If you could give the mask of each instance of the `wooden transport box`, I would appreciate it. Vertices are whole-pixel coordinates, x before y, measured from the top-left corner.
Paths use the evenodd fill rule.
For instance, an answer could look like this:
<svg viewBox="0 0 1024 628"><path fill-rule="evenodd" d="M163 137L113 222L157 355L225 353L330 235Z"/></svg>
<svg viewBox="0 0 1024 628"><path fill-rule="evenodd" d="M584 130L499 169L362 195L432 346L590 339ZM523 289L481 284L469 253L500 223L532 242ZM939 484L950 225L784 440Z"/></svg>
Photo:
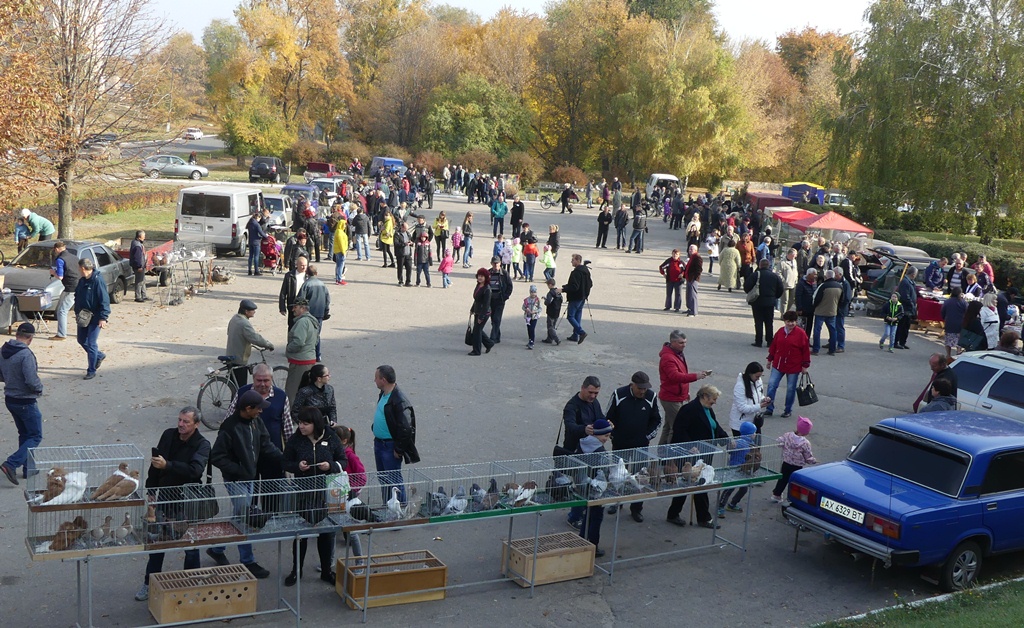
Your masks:
<svg viewBox="0 0 1024 628"><path fill-rule="evenodd" d="M161 624L188 621L194 621L257 612L257 580L244 565L234 565L150 574L149 609L155 620Z"/></svg>
<svg viewBox="0 0 1024 628"><path fill-rule="evenodd" d="M589 577L593 575L596 546L573 532L563 532L539 537L538 542L537 560L535 586ZM511 556L509 556L509 542L502 541L502 551L501 574L509 577L522 587L530 587L529 579L533 573L534 545L535 539L531 537L511 541ZM506 573L506 561L508 557L508 573Z"/></svg>
<svg viewBox="0 0 1024 628"><path fill-rule="evenodd" d="M336 566L336 588L338 595L345 599L350 608L357 609L363 600L366 578L370 577L369 598L366 602L368 608L442 599L446 597L446 590L423 591L447 586L447 567L429 551L424 550L373 555L369 566L364 565L365 558L350 556L346 565L344 558L338 558ZM344 597L346 592L354 600ZM343 571L347 572L347 578L342 577Z"/></svg>

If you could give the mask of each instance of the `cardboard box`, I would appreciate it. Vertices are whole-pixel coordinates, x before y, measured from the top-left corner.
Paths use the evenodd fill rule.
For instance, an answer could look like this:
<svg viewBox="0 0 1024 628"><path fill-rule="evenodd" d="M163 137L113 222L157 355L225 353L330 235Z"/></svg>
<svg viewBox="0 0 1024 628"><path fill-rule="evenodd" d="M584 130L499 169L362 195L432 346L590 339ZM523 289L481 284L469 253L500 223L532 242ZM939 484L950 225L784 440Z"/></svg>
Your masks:
<svg viewBox="0 0 1024 628"><path fill-rule="evenodd" d="M43 311L51 305L52 301L49 293L43 293L29 296L23 295L17 297L18 309L24 312L34 312Z"/></svg>
<svg viewBox="0 0 1024 628"><path fill-rule="evenodd" d="M537 542L536 572L533 576L533 570L535 539L531 537L511 541L511 556L509 556L509 542L502 541L502 553L501 574L510 578L522 587L526 588L530 586L529 578L535 577L535 585L541 585L593 576L596 547L576 533L566 532L538 537ZM506 571L506 559L509 563Z"/></svg>
<svg viewBox="0 0 1024 628"><path fill-rule="evenodd" d="M254 613L257 609L257 580L245 566L236 565L150 574L150 585L149 610L159 624L195 621L227 616Z"/></svg>

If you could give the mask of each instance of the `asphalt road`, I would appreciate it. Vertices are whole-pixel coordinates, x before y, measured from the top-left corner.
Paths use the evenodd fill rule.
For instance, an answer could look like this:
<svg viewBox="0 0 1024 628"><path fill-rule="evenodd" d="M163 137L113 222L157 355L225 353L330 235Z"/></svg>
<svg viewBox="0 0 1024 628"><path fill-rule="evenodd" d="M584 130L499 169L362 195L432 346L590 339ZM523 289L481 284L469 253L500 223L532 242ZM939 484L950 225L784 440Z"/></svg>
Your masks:
<svg viewBox="0 0 1024 628"><path fill-rule="evenodd" d="M741 294L715 291L715 272L702 281L699 317L662 312L664 284L656 269L681 236L652 221L647 250L641 256L594 248L595 211L582 209L570 216L529 204L526 220L542 235L550 224L561 225L562 243L557 276L561 284L568 275L570 254L579 251L591 260L595 285L584 323L589 335L584 344L525 350L526 330L518 309L528 285L519 282L506 308L502 342L488 355L468 358L462 338L473 287L472 272L491 257L487 208L439 196L431 216L443 208L457 225L467 209L477 215L476 257L470 271L457 264L451 288L406 288L397 288L393 269L382 269L379 262L348 262L348 286L331 286L333 315L323 333L324 353L337 393L340 420L358 429L358 452L369 469L374 467L368 429L377 396L371 377L376 364L394 364L400 385L416 406L422 466L544 456L551 451L563 406L589 373L602 378L601 404L638 369L657 377L657 355L673 327L688 333L687 359L691 370L714 369L711 381L723 391L716 412L726 418L736 377L749 361L765 359L765 350L752 348L752 318ZM747 552L722 546L617 565L613 582L602 576L537 588L534 598L508 581L451 591L446 600L370 610L369 621L381 625L625 625L778 626L806 625L938 593L913 570L875 570L812 534L803 534L794 554L794 532L768 498L768 487L752 490ZM243 296L257 299L256 328L283 349L286 333L285 318L276 312L280 278L244 276L244 260L229 258L218 261L241 274L234 282L170 308L130 302L117 306L99 342L108 357L95 380L84 382L84 354L74 342L53 343L42 333L33 344L47 391L41 402L46 445L130 442L147 451L184 405L193 403L204 373L224 348L226 324ZM810 438L819 461L839 460L878 419L905 412L928 377L927 356L939 346L933 336L911 335L911 350L890 354L877 351L881 322L859 316L848 320L847 353L815 358L811 369L821 402L802 411L816 423ZM74 622L74 564L30 561L25 550L26 512L22 491L0 483L0 614L14 625L66 625ZM448 583L457 584L497 577L506 519L374 533L374 552L429 549L448 565ZM93 560L97 625L136 626L151 621L145 604L131 600L142 579L145 559L136 557ZM664 522L668 500L648 500L642 525L622 517L617 555L626 558L695 546L710 539L709 530L676 528ZM309 626L359 621L316 576L312 548L302 589L302 609ZM1017 557L988 561L984 579L1007 575L1020 568ZM0 421L0 449L5 455L15 447L16 429L5 413ZM744 536L741 516L728 514L719 533L737 542ZM256 546L257 559L277 577L276 543ZM541 516L540 533L567 531L562 511ZM793 428L796 418L769 418L764 431L769 439ZM277 589L271 580L260 584L260 608L273 607ZM536 519L531 515L516 519L515 538L531 536ZM289 620L281 616L236 622L241 625L281 625ZM602 546L610 551L615 518L605 518ZM181 552L171 552L164 568L181 568ZM323 262L320 274L330 277L331 265ZM270 361L283 364L282 349Z"/></svg>
<svg viewBox="0 0 1024 628"><path fill-rule="evenodd" d="M124 158L145 157L156 154L169 154L186 155L194 151L200 153L205 152L220 151L225 149L225 143L215 135L211 135L199 140L187 140L179 138L166 141L124 142L118 145Z"/></svg>

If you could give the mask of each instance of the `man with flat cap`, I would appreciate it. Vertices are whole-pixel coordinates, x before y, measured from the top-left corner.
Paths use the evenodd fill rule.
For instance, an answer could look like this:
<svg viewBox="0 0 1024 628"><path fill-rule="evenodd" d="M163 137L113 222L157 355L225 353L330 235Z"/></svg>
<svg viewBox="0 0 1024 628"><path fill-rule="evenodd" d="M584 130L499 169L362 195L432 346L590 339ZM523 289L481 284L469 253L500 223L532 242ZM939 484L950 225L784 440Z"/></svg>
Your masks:
<svg viewBox="0 0 1024 628"><path fill-rule="evenodd" d="M253 345L260 349L273 351L274 345L256 332L249 320L256 315L257 305L252 299L241 299L238 311L230 320L227 329L227 344L225 355L234 357L230 363L234 367L231 372L238 387L242 387L248 383L248 370L247 366Z"/></svg>
<svg viewBox="0 0 1024 628"><path fill-rule="evenodd" d="M660 409L648 375L642 371L637 371L632 375L630 384L618 388L613 392L606 413L606 418L614 427L612 433L613 451L645 447L655 438L662 421ZM638 523L643 522L644 518L642 514L643 502L630 503L631 518ZM624 459L630 473L636 473L644 463ZM609 514L614 514L616 510L615 505L609 509Z"/></svg>
<svg viewBox="0 0 1024 628"><path fill-rule="evenodd" d="M15 338L5 343L0 349L0 381L4 382L5 405L14 419L18 432L18 449L0 467L8 480L13 484L18 485L17 470L24 467L24 477L34 474L35 470L29 469L28 450L38 446L42 439L42 417L36 401L43 391L43 386L38 376L38 365L34 354L29 347L35 334L35 327L26 321L17 328Z"/></svg>
<svg viewBox="0 0 1024 628"><path fill-rule="evenodd" d="M310 313L308 300L298 297L291 305L294 322L288 332L288 339L286 349L286 356L288 363L288 375L285 389L289 401L293 402L298 391L302 375L316 364L316 347L319 336L320 322Z"/></svg>

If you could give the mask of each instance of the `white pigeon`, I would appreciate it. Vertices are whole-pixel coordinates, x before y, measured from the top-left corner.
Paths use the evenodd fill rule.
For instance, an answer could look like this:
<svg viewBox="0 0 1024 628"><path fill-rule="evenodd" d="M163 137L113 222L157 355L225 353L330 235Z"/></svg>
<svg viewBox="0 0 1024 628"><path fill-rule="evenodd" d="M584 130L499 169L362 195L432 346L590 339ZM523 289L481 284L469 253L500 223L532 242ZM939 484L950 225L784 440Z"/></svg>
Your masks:
<svg viewBox="0 0 1024 628"><path fill-rule="evenodd" d="M595 495L603 494L608 489L608 482L606 481L606 477L603 470L598 470L594 478L590 481L590 485L593 490Z"/></svg>
<svg viewBox="0 0 1024 628"><path fill-rule="evenodd" d="M468 505L468 501L465 489L463 485L459 485L455 493L450 499L449 503L442 512L442 515L460 514L465 511Z"/></svg>
<svg viewBox="0 0 1024 628"><path fill-rule="evenodd" d="M641 490L641 483L637 475L627 475L625 482L625 486L631 490L636 491Z"/></svg>
<svg viewBox="0 0 1024 628"><path fill-rule="evenodd" d="M537 483L531 480L524 483L517 493L513 501L513 505L519 507L529 504L531 499L537 491Z"/></svg>
<svg viewBox="0 0 1024 628"><path fill-rule="evenodd" d="M399 493L399 489L396 487L392 487L392 497L387 502L388 511L396 518L402 518L404 514L401 502L398 497Z"/></svg>
<svg viewBox="0 0 1024 628"><path fill-rule="evenodd" d="M620 490L626 481L629 475L623 460L621 457L616 457L617 462L614 467L611 468L607 479L614 489Z"/></svg>
<svg viewBox="0 0 1024 628"><path fill-rule="evenodd" d="M84 472L71 472L66 475L64 491L47 502L43 505L57 505L75 503L82 499L87 489L87 474Z"/></svg>

